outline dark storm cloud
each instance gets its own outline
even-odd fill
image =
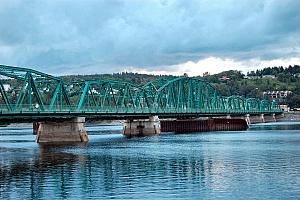
[[[148,68],[157,70],[160,66],[172,65],[189,61],[194,61],[211,56],[232,58],[238,60],[243,60],[255,58],[270,60],[291,57],[299,57],[300,37],[300,1],[294,0],[278,1],[274,0],[256,1],[251,0],[245,1],[230,0],[218,1],[211,0],[179,1],[155,0],[151,1],[115,0],[100,1],[96,0],[80,1],[62,1],[58,0],[46,1],[32,1],[0,0],[0,59],[1,63],[12,65],[27,66],[53,73],[93,73],[112,72],[127,66]]]

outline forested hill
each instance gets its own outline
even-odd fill
[[[271,67],[265,68],[261,70],[252,71],[247,73],[247,76],[255,76],[272,75],[278,76],[281,75],[295,75],[300,74],[300,66],[298,65],[291,66],[291,64],[289,67],[285,68],[281,67],[283,66],[277,67]]]
[[[288,103],[292,107],[300,107],[300,66],[294,65],[287,68],[279,67],[266,68],[261,70],[257,70],[255,73],[249,72],[247,76],[239,71],[234,71],[234,70],[222,72],[218,74],[212,75],[208,75],[201,78],[213,84],[218,90],[222,95],[239,95],[245,97],[253,97],[257,98],[264,99],[268,98],[270,100],[267,96],[263,96],[263,92],[274,91],[291,91],[291,94],[284,98],[278,99],[283,103]]]
[[[117,80],[122,81],[129,82],[136,85],[141,85],[157,78],[164,77],[169,77],[165,75],[158,76],[156,75],[147,74],[143,74],[123,72],[122,73],[106,74],[83,75],[76,75],[62,76],[63,80],[67,82],[77,81],[94,80]]]
[[[230,96],[231,95],[239,95],[245,97],[253,97],[261,99],[269,97],[263,96],[263,92],[272,91],[291,91],[292,93],[286,98],[279,99],[284,103],[288,103],[292,107],[300,107],[300,65],[294,65],[286,68],[280,67],[270,67],[259,70],[249,72],[245,75],[239,71],[231,70],[212,75],[205,73],[203,76],[199,77],[213,84],[222,95]],[[122,73],[106,74],[84,75],[79,75],[61,76],[67,82],[73,81],[96,80],[117,80],[129,82],[137,85],[141,85],[154,79],[167,76],[159,76],[155,75],[131,73],[124,72]]]

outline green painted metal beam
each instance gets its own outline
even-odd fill
[[[220,95],[218,91],[209,83],[197,78],[181,77],[164,77],[150,82],[140,86],[125,82],[113,80],[100,80],[65,83],[61,79],[35,70],[24,68],[0,65],[0,75],[7,78],[6,83],[13,78],[17,84],[13,85],[14,92],[7,93],[4,89],[3,85],[0,80],[0,90],[2,101],[5,105],[6,109],[1,111],[0,118],[5,114],[16,114],[22,112],[30,112],[34,115],[39,116],[41,112],[50,113],[62,112],[65,111],[71,113],[98,113],[102,115],[109,113],[115,115],[141,113],[148,115],[160,114],[169,115],[182,115],[182,113],[195,115],[213,115],[222,113],[227,114],[269,113],[281,113],[278,102],[262,100],[251,98],[242,98],[238,96],[225,97]],[[38,107],[33,107],[38,104]]]

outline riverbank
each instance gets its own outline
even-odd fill
[[[284,117],[283,118],[279,118],[278,121],[289,121],[300,120],[300,112],[287,112],[289,113],[284,113]]]

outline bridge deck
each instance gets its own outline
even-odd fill
[[[215,112],[179,112],[173,113],[167,112],[126,112],[128,113],[122,112],[102,112],[94,111],[96,112],[88,111],[83,111],[79,112],[75,111],[58,111],[52,112],[46,111],[35,113],[37,112],[32,112],[26,111],[28,112],[10,113],[0,113],[0,122],[26,122],[43,121],[51,119],[53,120],[57,119],[57,120],[61,119],[77,117],[84,117],[92,119],[108,120],[129,119],[142,119],[149,118],[149,116],[157,116],[162,119],[167,118],[187,118],[210,117],[216,117],[229,115],[234,117],[235,116],[244,116],[247,114],[254,115],[265,114],[269,115],[273,114],[278,115],[282,114],[282,112],[259,112],[251,111],[249,112],[237,111],[229,113],[227,112],[213,111]]]

